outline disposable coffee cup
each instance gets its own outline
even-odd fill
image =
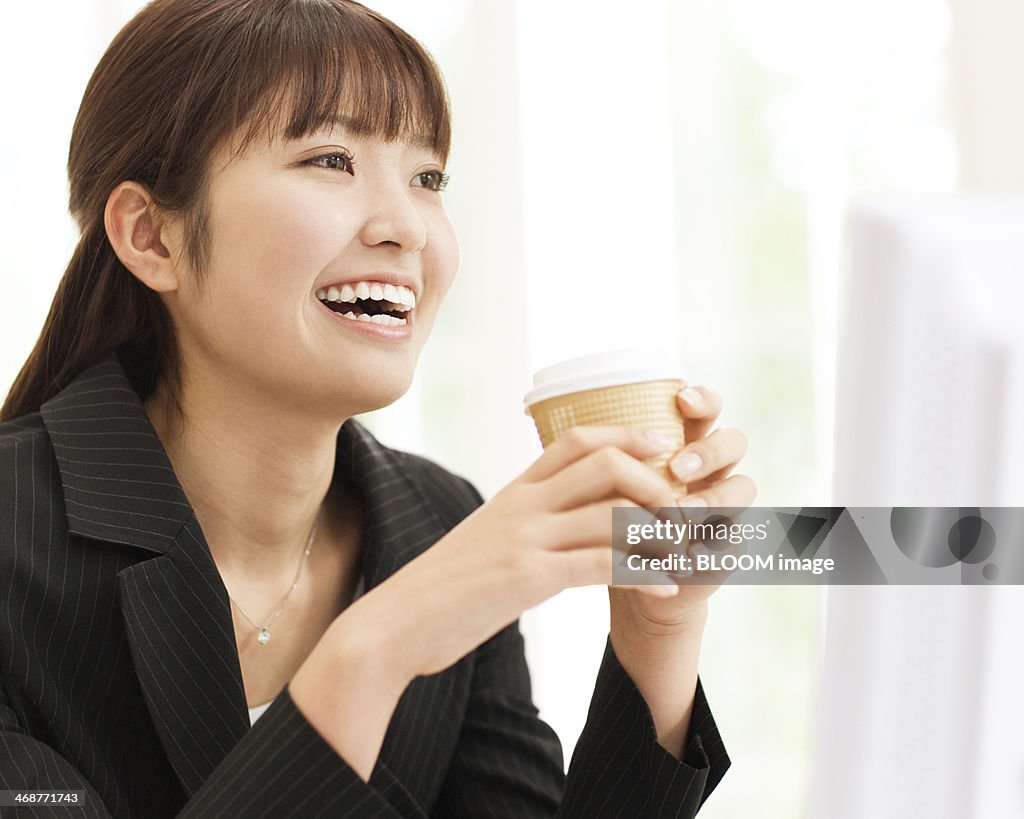
[[[533,387],[524,397],[525,412],[534,420],[542,445],[546,448],[569,429],[579,425],[634,425],[659,433],[674,444],[672,448],[644,461],[672,485],[679,495],[685,494],[685,485],[678,482],[667,467],[673,453],[685,444],[684,423],[676,398],[683,384],[680,367],[661,350],[620,350],[589,355],[555,364],[540,370],[533,377]]]

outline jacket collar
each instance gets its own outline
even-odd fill
[[[132,545],[158,553],[165,553],[193,511],[175,475],[165,451],[115,353],[109,353],[97,363],[83,372],[66,388],[42,405],[41,413],[57,459],[63,489],[69,532],[86,538]]]
[[[130,545],[159,554],[166,554],[194,514],[166,453],[116,353],[110,352],[81,374],[66,388],[42,405],[41,413],[57,459],[64,495],[69,532],[90,539]],[[344,480],[357,491],[363,504],[364,526],[373,535],[365,540],[375,548],[364,553],[363,569],[368,589],[395,570],[407,550],[392,537],[396,492],[421,497],[399,464],[399,454],[381,445],[367,429],[351,418],[342,425],[336,443],[335,480]],[[441,522],[434,519],[430,521],[444,532]]]
[[[189,794],[193,794],[250,727],[227,593],[196,517],[117,354],[110,352],[42,406],[41,412],[54,449],[62,483],[69,531],[83,538],[129,545],[149,553],[117,574],[120,603],[137,675],[167,756]],[[345,480],[361,496],[363,517],[362,571],[368,591],[404,563],[437,541],[446,531],[401,465],[401,455],[383,446],[355,420],[344,422],[337,438],[335,478]],[[382,762],[412,726],[395,718],[381,753]],[[410,510],[418,516],[415,527],[409,525]]]

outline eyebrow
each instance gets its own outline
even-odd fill
[[[342,115],[338,115],[329,120],[327,124],[332,124],[356,132],[363,132],[367,131],[362,122],[353,117]],[[434,142],[429,136],[422,134],[415,134],[405,139],[406,142],[413,146],[429,150],[433,150],[434,146]]]

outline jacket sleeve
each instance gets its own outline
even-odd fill
[[[351,819],[426,819],[425,815],[383,762],[379,761],[367,784],[321,736],[298,709],[286,688],[176,816],[202,818],[227,815],[237,819],[280,819],[293,816]],[[75,816],[109,817],[113,816],[86,776],[56,750],[26,733],[19,725],[14,711],[7,705],[0,678],[0,790],[84,790],[85,808],[74,807]],[[17,807],[18,817],[68,817],[69,807],[37,804]]]
[[[436,815],[460,819],[494,817],[598,819],[621,817],[641,819],[682,819],[694,816],[730,765],[699,681],[683,759],[679,761],[657,742],[655,724],[646,702],[616,657],[608,639],[587,720],[565,776],[560,743],[554,730],[540,719],[532,700],[523,642],[517,620],[478,649],[473,686],[458,746],[437,806]]]

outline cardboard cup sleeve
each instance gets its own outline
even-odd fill
[[[676,402],[676,397],[683,385],[680,379],[667,379],[638,382],[572,392],[548,398],[529,405],[527,409],[534,421],[543,446],[546,448],[570,428],[579,425],[634,425],[658,432],[675,443],[674,448],[644,461],[672,485],[679,497],[685,495],[685,485],[677,481],[668,469],[668,462],[673,453],[685,445],[684,420]]]

